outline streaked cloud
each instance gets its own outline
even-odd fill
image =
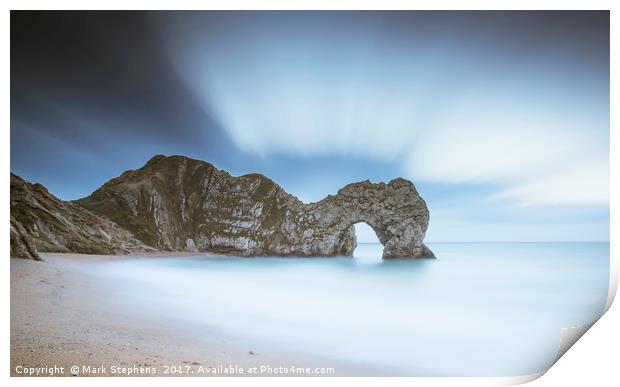
[[[306,14],[295,22],[279,13],[258,15],[180,15],[177,23],[167,23],[177,29],[170,44],[171,60],[188,85],[203,102],[204,109],[216,117],[235,144],[246,153],[269,159],[281,155],[300,157],[354,156],[397,163],[403,175],[420,182],[496,184],[496,196],[520,205],[581,204],[607,204],[608,168],[608,78],[599,71],[609,65],[596,56],[583,56],[597,45],[586,45],[582,39],[592,32],[571,30],[565,23],[530,15],[533,29],[559,22],[539,36],[521,30],[523,21],[506,14],[468,19],[452,14],[356,14]],[[569,189],[572,179],[580,179],[588,184],[578,191]],[[179,40],[177,33],[184,37],[182,47],[172,45]],[[575,23],[586,22],[576,17]]]
[[[521,205],[555,205],[578,204],[609,204],[609,158],[602,159],[589,161],[585,163],[566,168],[560,168],[558,172],[542,176],[528,181],[521,185],[516,185],[498,193],[498,197],[514,198]]]
[[[608,121],[602,108],[599,117],[593,112],[584,113],[570,104],[564,107],[560,99],[553,107],[547,106],[541,108],[534,103],[512,99],[500,103],[483,98],[473,99],[479,104],[468,103],[463,107],[455,110],[429,130],[421,133],[414,144],[406,163],[408,175],[416,178],[449,183],[476,182],[482,183],[489,182],[496,183],[500,188],[496,197],[513,199],[517,205],[592,204],[608,204],[609,164],[608,137]],[[496,92],[489,95],[502,96]]]

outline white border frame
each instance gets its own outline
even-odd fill
[[[620,235],[618,199],[620,195],[618,168],[613,167],[620,165],[618,123],[618,81],[616,69],[620,68],[618,61],[618,31],[617,2],[599,0],[583,1],[535,1],[531,0],[515,1],[429,1],[425,2],[398,0],[369,1],[335,0],[295,1],[274,0],[252,1],[248,0],[210,1],[183,0],[169,1],[156,0],[146,1],[116,0],[81,2],[75,0],[43,1],[10,1],[9,9],[117,9],[121,10],[138,9],[214,9],[249,10],[264,9],[322,10],[360,9],[373,10],[385,9],[400,10],[410,9],[425,10],[510,10],[587,9],[610,10],[611,32],[610,161],[611,166],[610,187],[610,237]],[[617,291],[619,248],[617,239],[610,238],[611,263],[609,292],[605,315],[595,324],[596,328],[589,332],[548,371],[548,375],[535,381],[537,386],[567,386],[576,385],[616,386],[620,381],[616,363],[619,341],[620,313],[617,306],[609,311]],[[171,383],[181,383],[193,385],[213,384],[222,385],[312,385],[349,385],[374,386],[378,384],[403,385],[507,385],[527,382],[539,378],[538,374],[516,378],[348,378],[339,377],[331,378],[182,378],[92,378],[87,381],[96,385],[111,384],[156,386]],[[2,114],[5,124],[1,134],[5,152],[0,153],[0,159],[6,173],[10,168],[10,97],[10,13],[8,8],[3,15],[1,46],[6,58],[2,63],[5,76],[2,98]],[[1,337],[5,351],[1,354],[5,365],[0,368],[3,378],[9,378],[10,362],[10,304],[9,300],[10,284],[10,261],[5,258],[1,263],[0,273],[3,290],[2,305],[5,313],[1,323],[5,334]],[[84,378],[10,378],[9,383],[17,385],[43,384],[52,386],[63,384],[84,383]],[[2,193],[3,206],[0,219],[9,218],[9,189],[6,185]],[[5,254],[9,249],[9,222],[4,221],[1,233],[2,244]]]

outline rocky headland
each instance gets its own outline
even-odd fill
[[[350,184],[319,202],[305,204],[265,176],[256,173],[235,177],[206,162],[185,157],[158,155],[149,160],[142,168],[128,171],[106,183],[88,197],[72,202],[63,201],[53,196],[41,184],[30,184],[11,173],[11,256],[37,259],[39,250],[105,254],[128,253],[155,249],[163,251],[200,251],[247,256],[351,256],[356,246],[354,223],[365,222],[373,228],[384,247],[383,258],[430,258],[434,255],[423,243],[429,220],[429,210],[411,182],[401,178],[385,183],[362,182]]]
[[[11,213],[10,234],[11,256],[32,259],[39,259],[38,251],[47,252],[70,252],[92,254],[117,254],[155,250],[135,238],[132,233],[123,228],[106,218],[98,215],[74,203],[63,201],[48,192],[46,188],[40,184],[31,184],[11,173],[10,191]]]

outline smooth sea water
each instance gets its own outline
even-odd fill
[[[437,260],[403,260],[381,261],[381,244],[362,244],[355,251],[355,258],[207,258],[197,257],[130,260],[105,264],[100,272],[122,289],[127,306],[146,307],[153,316],[194,324],[271,348],[302,357],[306,354],[368,366],[389,374],[417,376],[518,376],[543,371],[553,364],[560,341],[560,329],[589,323],[601,316],[607,298],[609,275],[609,243],[428,243]]]

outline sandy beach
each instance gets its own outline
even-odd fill
[[[106,283],[96,275],[97,265],[113,260],[132,259],[158,259],[166,254],[134,256],[102,256],[71,254],[43,254],[44,262],[11,258],[11,376],[18,376],[113,376],[342,376],[370,374],[371,370],[301,354],[279,353],[268,347],[261,348],[249,347],[239,340],[208,329],[189,326],[175,326],[168,321],[153,319],[139,311],[130,311],[119,307],[119,294],[114,293],[114,283]]]

